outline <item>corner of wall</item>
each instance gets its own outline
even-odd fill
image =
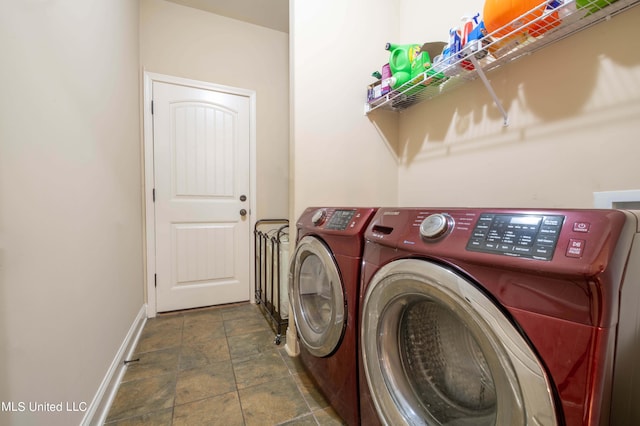
[[[105,422],[110,408],[126,370],[125,360],[129,359],[132,355],[137,344],[146,321],[146,305],[142,305],[114,359],[105,376],[92,401],[89,405],[80,426],[102,425]]]

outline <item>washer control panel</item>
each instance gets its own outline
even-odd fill
[[[511,214],[482,213],[479,218],[473,230],[472,235],[467,244],[466,249],[472,251],[521,257],[550,261],[553,257],[565,216],[559,215]]]

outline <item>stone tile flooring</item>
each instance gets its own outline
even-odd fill
[[[317,390],[297,359],[289,357],[282,342],[279,346],[274,344],[274,333],[258,306],[244,303],[161,315],[146,322],[133,357],[141,359],[129,365],[110,410],[105,424],[112,426],[151,425],[155,426],[186,425],[262,426],[273,425],[343,425],[341,420]]]

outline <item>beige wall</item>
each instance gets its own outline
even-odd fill
[[[257,219],[287,217],[288,195],[289,94],[288,65],[288,34],[160,0],[141,0],[140,33],[140,49],[141,65],[146,71],[252,90],[256,92],[257,111],[256,136],[257,176]]]
[[[439,5],[417,0],[361,4],[337,1],[323,2],[322,7],[294,0],[292,12],[293,133],[292,146],[292,217],[297,217],[304,207],[315,204],[427,205],[436,206],[593,207],[593,191],[640,189],[640,174],[637,162],[640,157],[640,52],[629,48],[629,41],[634,39],[640,12],[640,6],[489,74],[494,88],[509,114],[510,125],[506,127],[488,92],[479,80],[398,114],[380,111],[363,118],[359,113],[370,72],[386,61],[385,42],[412,43],[447,40],[448,29],[458,24],[461,17],[480,11],[483,1],[467,0]]]
[[[292,145],[291,149],[293,198],[290,216],[296,219],[304,208],[313,205],[337,206],[392,205],[396,203],[397,181],[397,166],[391,147],[394,141],[383,141],[376,128],[364,114],[365,87],[374,80],[369,75],[380,66],[386,55],[384,48],[388,34],[397,31],[397,17],[392,2],[381,0],[357,3],[334,0],[319,2],[291,0],[290,5],[292,48]]]
[[[20,403],[90,403],[143,303],[140,140],[139,135],[138,4],[129,0],[69,1],[4,1],[0,7],[0,49],[2,53],[0,111],[0,401]],[[84,412],[29,412],[28,404],[25,413],[0,412],[0,425],[79,425]]]
[[[411,108],[398,117],[399,129],[398,153],[399,161],[398,203],[403,205],[550,207],[592,207],[594,191],[639,189],[640,181],[640,52],[630,47],[630,40],[635,40],[640,16],[640,6],[489,74],[494,88],[509,114],[510,125],[503,128],[501,116],[481,82],[477,80],[443,96]],[[430,7],[414,2],[411,12],[402,18],[409,20],[422,15],[425,27],[442,26]],[[452,26],[463,12],[454,15],[443,10]]]

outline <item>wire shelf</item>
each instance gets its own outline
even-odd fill
[[[504,26],[465,46],[455,58],[445,65],[435,64],[419,76],[386,94],[365,104],[365,115],[378,109],[396,111],[401,111],[415,104],[434,98],[480,77],[492,96],[494,101],[504,116],[504,125],[508,125],[508,117],[485,75],[488,72],[602,21],[606,20],[638,4],[640,0],[582,0],[580,8],[576,8],[575,1],[567,1],[551,11],[545,10],[549,2],[545,2]]]

